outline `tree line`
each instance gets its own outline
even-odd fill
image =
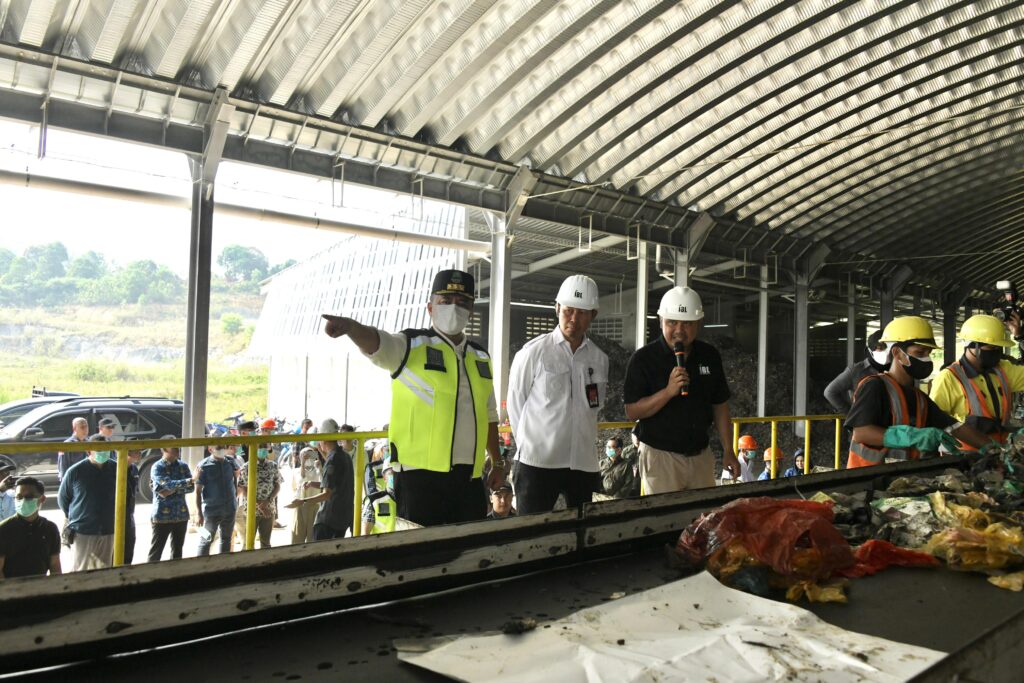
[[[63,243],[52,242],[26,248],[20,256],[8,249],[0,247],[0,305],[29,307],[34,306],[88,305],[101,306],[132,304],[168,304],[184,302],[187,290],[185,281],[167,267],[148,259],[131,261],[123,266],[111,263],[100,253],[91,250],[72,259]],[[224,282],[238,290],[256,292],[260,281],[293,264],[293,259],[270,268],[266,257],[259,249],[231,244],[221,252],[216,262],[224,269]]]

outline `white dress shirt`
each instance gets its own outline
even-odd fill
[[[527,465],[550,469],[568,468],[580,471],[595,472],[599,470],[599,455],[596,444],[598,412],[606,397],[608,377],[608,356],[586,338],[574,354],[558,326],[552,332],[533,339],[516,354],[511,366],[506,406],[517,449],[517,459]],[[586,389],[588,384],[596,384],[598,392],[598,405],[591,408]]]
[[[476,425],[474,417],[474,405],[469,380],[465,369],[464,358],[466,338],[459,344],[454,343],[442,333],[432,330],[455,350],[458,364],[459,382],[454,431],[453,464],[474,464],[476,448]],[[367,355],[370,361],[392,374],[398,369],[405,357],[409,338],[404,333],[390,333],[378,329],[379,347],[375,353]],[[488,397],[488,423],[497,423],[498,417],[494,395],[492,391]],[[403,465],[403,469],[415,469]]]

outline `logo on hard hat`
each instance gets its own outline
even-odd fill
[[[678,306],[678,312],[682,313],[686,313],[687,311],[687,307],[682,305]]]
[[[574,293],[574,297],[577,298],[581,298],[583,297],[582,292],[579,291],[575,291]]]

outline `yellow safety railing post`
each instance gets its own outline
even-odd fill
[[[258,474],[258,444],[253,444],[248,450],[247,475],[247,488],[246,495],[247,505],[244,550],[253,550],[255,546],[256,526],[256,501]]]
[[[770,477],[772,479],[777,479],[777,433],[778,421],[774,419],[771,422],[771,454]]]
[[[738,456],[738,445],[740,430],[740,422],[733,422],[733,453]]]
[[[128,448],[124,447],[115,448],[117,456],[116,470],[114,537],[113,566],[117,567],[123,565],[125,552],[127,495]]]
[[[363,480],[364,473],[366,468],[365,457],[365,452],[362,439],[356,439],[354,457],[355,461],[354,468],[354,504],[352,533],[353,537],[361,535],[362,518]]]
[[[804,457],[804,464],[803,468],[804,474],[809,474],[811,467],[811,420],[808,418],[805,422],[805,434]]]
[[[841,457],[841,418],[835,418],[835,468],[836,470],[840,469]]]

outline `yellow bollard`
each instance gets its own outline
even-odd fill
[[[811,420],[807,419],[805,422],[805,434],[804,457],[804,474],[810,473],[811,449]]]
[[[124,564],[124,548],[126,533],[127,474],[128,470],[128,447],[115,448],[117,454],[115,500],[115,520],[113,562],[113,566],[118,567]]]
[[[246,517],[245,550],[253,550],[255,545],[256,527],[256,495],[258,475],[258,444],[251,444],[247,466],[247,512]]]
[[[361,513],[363,493],[363,477],[366,466],[365,459],[365,451],[363,448],[363,443],[361,439],[355,440],[354,467],[354,505],[352,533],[353,537],[361,535]]]
[[[778,425],[777,421],[773,419],[771,422],[771,469],[770,478],[774,480],[777,478],[777,430]]]
[[[738,455],[738,445],[740,428],[740,424],[737,422],[733,422],[733,453]]]
[[[836,470],[840,469],[841,461],[841,418],[835,418],[835,468]]]

